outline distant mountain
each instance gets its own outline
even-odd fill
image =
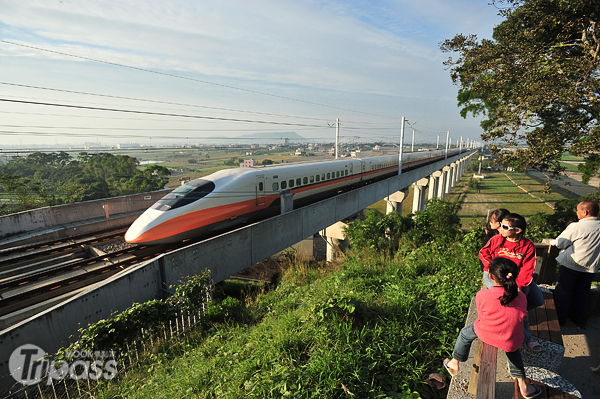
[[[275,139],[277,140],[281,138],[288,138],[290,141],[295,142],[302,141],[306,141],[306,139],[298,134],[294,132],[266,132],[262,133],[255,133],[238,136],[237,138],[242,139],[267,139],[271,140]]]

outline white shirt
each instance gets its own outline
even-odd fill
[[[600,261],[600,221],[598,217],[587,217],[571,224],[557,237],[555,245],[562,250],[556,259],[561,265],[580,272],[594,273],[598,272]]]

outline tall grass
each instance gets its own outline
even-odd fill
[[[450,353],[459,328],[463,326],[470,299],[480,285],[480,274],[476,255],[479,242],[475,232],[458,241],[436,240],[387,261],[367,251],[357,252],[333,267],[312,263],[299,263],[285,271],[276,289],[259,295],[246,302],[238,313],[182,341],[149,353],[142,361],[143,366],[119,380],[105,383],[96,396],[100,398],[126,397],[153,398],[240,398],[244,397],[265,398],[293,397],[298,398],[366,398],[445,397],[445,392],[435,390],[423,381],[430,372],[442,372],[441,361]]]

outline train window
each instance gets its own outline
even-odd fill
[[[330,173],[327,173],[327,179],[329,180],[331,178]]]
[[[264,189],[264,187],[263,182],[259,182],[258,189],[259,191],[263,191]]]
[[[212,181],[201,179],[196,179],[178,187],[158,201],[151,208],[161,211],[165,211],[187,205],[204,197],[210,193],[215,189],[215,185]]]
[[[312,176],[309,177],[310,183],[314,183],[314,176],[310,175]]]
[[[316,181],[319,182],[320,180],[320,175],[316,175]]]
[[[321,180],[325,180],[325,174],[323,174],[325,173],[321,174]]]
[[[291,178],[288,182],[290,188],[293,188],[294,186],[294,180],[292,179]]]
[[[336,177],[338,177],[339,179],[340,175],[340,171],[337,171],[336,173]]]
[[[281,184],[281,189],[283,190],[287,188],[287,183],[286,181],[282,181]]]
[[[308,184],[308,177],[303,177],[303,184]]]
[[[345,170],[345,176],[348,176],[348,170]]]
[[[301,178],[297,178],[296,181],[296,185],[299,186],[303,183],[301,183]]]
[[[272,191],[278,191],[279,189],[279,183],[277,182],[273,182],[272,187]]]

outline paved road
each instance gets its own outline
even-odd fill
[[[581,183],[581,174],[571,172],[567,172],[562,175],[560,179],[550,180],[551,185],[552,185],[571,192],[579,196],[581,196],[597,192],[600,181],[598,178],[592,178],[589,185]],[[547,177],[543,173],[531,169],[529,169],[525,172],[530,175],[546,181]]]

